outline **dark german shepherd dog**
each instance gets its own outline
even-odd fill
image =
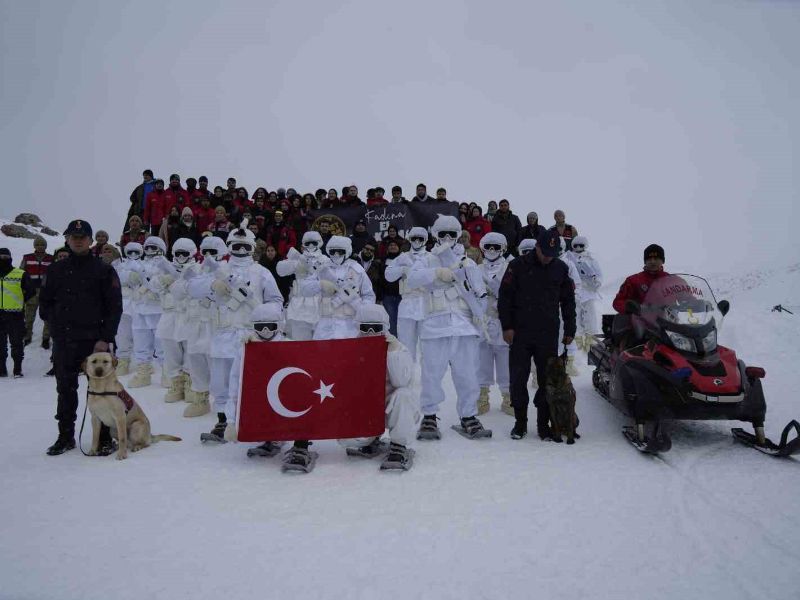
[[[552,440],[556,442],[562,442],[562,434],[567,435],[567,444],[574,444],[575,438],[581,438],[576,432],[579,421],[575,411],[576,393],[569,376],[566,372],[566,366],[567,356],[565,352],[560,356],[548,359],[546,370],[546,396],[550,414]]]

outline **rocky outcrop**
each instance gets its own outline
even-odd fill
[[[42,227],[42,223],[40,217],[32,213],[21,213],[14,218],[14,223],[25,225],[28,225],[36,227]]]
[[[23,225],[15,224],[5,224],[0,227],[0,231],[8,237],[17,238],[23,238],[32,239],[38,235]]]

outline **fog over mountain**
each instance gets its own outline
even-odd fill
[[[789,2],[402,2],[67,2],[0,1],[1,53],[0,106],[4,217],[32,209],[57,229],[77,215],[117,235],[142,170],[151,167],[160,177],[207,175],[214,186],[233,174],[246,188],[292,186],[304,191],[356,182],[364,195],[368,186],[401,184],[409,198],[417,181],[447,188],[451,199],[479,202],[507,197],[523,222],[527,211],[538,210],[542,223],[551,224],[553,209],[563,208],[613,276],[637,269],[644,244],[657,241],[666,247],[668,268],[722,271],[771,262],[800,249],[794,233],[797,224],[800,73],[800,4]]]

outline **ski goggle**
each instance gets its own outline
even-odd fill
[[[437,238],[441,239],[448,238],[453,239],[457,239],[459,236],[459,232],[455,231],[441,231],[437,233]]]
[[[217,256],[218,252],[216,249],[210,248],[206,248],[201,251],[202,255],[205,256]]]
[[[360,323],[359,326],[359,331],[366,334],[371,333],[377,334],[379,333],[383,333],[384,329],[384,323]]]
[[[154,254],[160,252],[160,248],[157,246],[153,245],[149,245],[144,247],[144,252],[147,254]]]
[[[529,253],[534,249],[532,248],[528,248],[520,250],[520,255],[524,256],[525,255]]]
[[[424,238],[414,236],[416,237],[410,237],[409,240],[412,243],[421,243],[419,244],[425,243],[426,240]]]
[[[329,249],[328,251],[329,255],[334,256],[345,256],[347,252],[343,249]]]
[[[189,251],[183,250],[178,250],[173,253],[175,257],[182,258],[188,258],[192,255]]]
[[[257,322],[252,324],[256,332],[261,332],[265,330],[272,332],[276,331],[278,327],[278,323],[274,322]]]
[[[248,243],[233,243],[231,246],[231,250],[234,252],[250,252],[252,249],[252,245]]]
[[[126,257],[129,258],[134,259],[138,259],[141,255],[140,251],[132,250],[127,252],[126,253]]]
[[[319,242],[315,241],[308,241],[303,243],[303,247],[309,249],[317,249],[319,246]]]
[[[484,247],[485,250],[494,251],[501,251],[503,247],[499,244],[485,244]]]

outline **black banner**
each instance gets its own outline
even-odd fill
[[[427,202],[391,203],[370,206],[347,206],[311,211],[314,220],[311,229],[318,230],[321,222],[327,222],[333,235],[350,235],[357,220],[363,219],[367,225],[367,232],[378,242],[384,237],[389,226],[394,225],[403,239],[411,228],[417,226],[429,229],[439,215],[448,215],[458,217],[458,202]]]

